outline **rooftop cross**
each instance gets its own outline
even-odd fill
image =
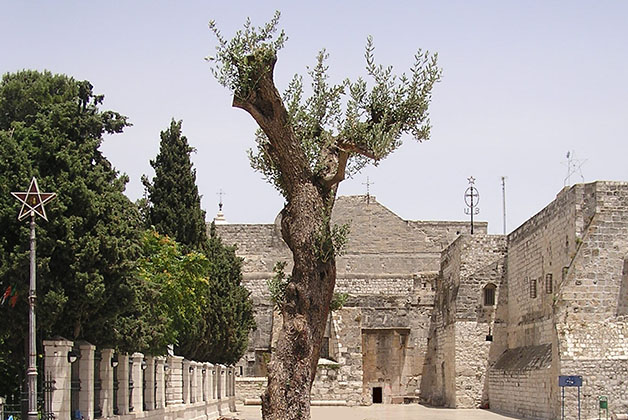
[[[221,188],[217,194],[218,196],[219,194],[219,211],[222,211],[223,203],[223,199],[222,199],[224,195],[226,195],[226,193],[224,193],[222,189]]]
[[[364,184],[363,182],[362,185],[366,185],[367,193],[366,191],[367,203],[368,205],[370,202],[370,186],[375,184],[373,183],[375,182],[370,182],[369,178],[367,175],[367,180]]]
[[[472,176],[468,178],[469,186],[466,190],[464,196],[465,203],[468,208],[464,211],[471,216],[471,229],[470,233],[473,234],[474,232],[474,217],[472,216],[479,214],[479,208],[476,206],[479,202],[479,193],[477,189],[474,185],[476,179]]]

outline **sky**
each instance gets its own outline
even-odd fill
[[[566,184],[604,180],[628,181],[628,113],[628,2],[618,1],[311,1],[168,1],[150,0],[93,2],[60,0],[20,2],[0,0],[0,74],[32,68],[66,74],[93,83],[94,91],[106,95],[103,107],[127,115],[133,125],[120,134],[106,137],[101,150],[119,171],[129,176],[126,193],[133,201],[143,196],[142,175],[155,175],[149,163],[159,152],[159,132],[166,129],[172,119],[183,120],[183,132],[197,152],[192,155],[203,206],[210,220],[216,213],[221,189],[227,221],[235,223],[271,223],[284,204],[283,197],[250,168],[246,151],[254,146],[255,123],[247,113],[231,106],[231,93],[216,82],[204,58],[215,53],[216,41],[207,24],[213,19],[227,38],[249,18],[258,26],[269,20],[276,9],[281,11],[281,25],[289,39],[279,54],[274,77],[281,92],[295,73],[305,74],[321,48],[328,50],[330,82],[364,76],[364,47],[368,34],[374,37],[376,61],[406,73],[418,48],[437,53],[444,77],[434,88],[430,111],[431,139],[421,144],[406,136],[402,147],[376,167],[370,166],[340,185],[339,195],[366,194],[368,177],[370,194],[400,217],[410,220],[466,220],[464,194],[472,175],[480,195],[478,220],[489,222],[489,233],[503,233],[503,180],[505,176],[506,224],[509,233],[548,204]],[[572,176],[568,179],[568,151],[572,159]]]

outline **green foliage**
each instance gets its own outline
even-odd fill
[[[60,335],[70,339],[84,339],[98,345],[124,346],[124,340],[118,327],[126,322],[122,314],[133,300],[132,279],[136,272],[135,259],[139,255],[141,231],[137,208],[122,194],[128,177],[119,175],[99,150],[103,134],[121,132],[128,123],[125,117],[116,112],[99,110],[104,96],[94,94],[90,83],[47,72],[24,71],[4,75],[0,84],[0,233],[0,290],[10,285],[17,288],[19,295],[15,307],[0,306],[0,315],[4,321],[0,327],[0,336],[4,342],[2,354],[13,365],[22,366],[27,326],[27,304],[29,269],[29,222],[18,222],[19,203],[10,195],[10,191],[25,191],[32,176],[37,177],[41,190],[59,194],[47,207],[49,222],[37,219],[37,294],[38,338]]]
[[[286,289],[291,277],[290,275],[286,276],[285,272],[286,262],[276,262],[273,268],[274,276],[267,280],[267,286],[269,290],[271,300],[274,304],[275,310],[282,310],[285,303],[285,299]]]
[[[199,320],[208,304],[210,291],[207,276],[209,269],[209,262],[203,254],[196,252],[183,254],[175,240],[151,230],[144,233],[142,255],[139,261],[139,279],[136,286],[136,325],[133,325],[133,331],[142,331],[136,342],[137,351],[159,354],[164,354],[169,344],[178,343],[178,338],[184,335],[193,336],[200,336]]]
[[[330,84],[326,60],[329,56],[324,49],[319,52],[315,65],[308,72],[311,83],[311,95],[306,99],[302,76],[296,74],[283,94],[282,105],[288,115],[290,125],[304,152],[311,172],[321,183],[333,186],[359,171],[369,162],[376,164],[402,145],[402,135],[409,132],[417,141],[428,140],[430,132],[428,109],[434,84],[440,80],[441,70],[437,64],[437,55],[418,50],[409,74],[393,74],[393,68],[375,64],[373,39],[368,36],[365,50],[366,70],[369,82],[362,78],[353,81],[346,79],[338,84]],[[265,74],[272,73],[278,50],[283,47],[286,37],[282,30],[276,37],[279,15],[278,11],[271,21],[262,27],[254,29],[248,19],[244,28],[228,42],[222,37],[213,20],[209,25],[219,41],[212,71],[217,80],[232,91],[236,98],[251,99],[259,80]],[[256,134],[257,151],[248,151],[252,167],[259,172],[285,196],[287,191],[278,162],[273,159],[271,140],[266,132],[259,130]]]
[[[228,41],[223,38],[214,21],[210,21],[209,26],[219,42],[219,46],[215,57],[210,56],[205,59],[209,61],[215,61],[216,65],[211,71],[220,84],[230,89],[237,97],[246,98],[255,86],[258,80],[258,75],[272,70],[269,66],[257,67],[259,64],[274,60],[277,51],[282,48],[287,38],[284,32],[280,32],[276,39],[272,39],[277,29],[280,13],[276,12],[272,20],[262,27],[256,28],[252,26],[251,21],[247,18],[243,30],[238,30],[232,39]]]
[[[322,223],[319,231],[316,237],[317,241],[318,258],[324,262],[328,261],[333,257],[342,255],[345,249],[350,229],[350,224],[345,224],[341,225],[333,224],[330,230],[330,224],[326,219],[328,218],[324,216],[324,223]]]
[[[185,251],[202,250],[207,240],[205,220],[205,213],[200,206],[200,198],[196,182],[196,172],[190,160],[190,155],[194,150],[188,143],[187,139],[181,132],[182,121],[172,120],[169,128],[161,133],[160,151],[155,160],[150,161],[151,166],[155,169],[155,176],[151,183],[145,175],[142,179],[147,193],[147,199],[139,203],[146,218],[145,222],[148,228],[154,226],[157,231],[173,238],[184,247]]]
[[[239,360],[246,350],[248,343],[248,334],[255,326],[252,301],[250,299],[250,293],[241,283],[242,276],[241,271],[242,259],[236,256],[234,247],[225,246],[216,232],[213,222],[210,227],[210,235],[206,252],[209,263],[208,280],[208,301],[197,321],[200,334],[197,338],[185,331],[183,336],[179,341],[178,353],[194,360],[208,360],[215,363],[233,364]]]
[[[334,292],[330,305],[330,311],[335,311],[341,309],[346,303],[348,299],[349,295],[348,293],[342,293]]]

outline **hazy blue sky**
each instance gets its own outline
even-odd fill
[[[374,36],[377,60],[405,72],[418,48],[438,52],[444,79],[435,87],[431,109],[432,139],[420,145],[408,138],[402,148],[376,168],[371,167],[341,185],[340,194],[364,194],[367,175],[373,183],[371,191],[379,201],[404,218],[418,220],[465,220],[463,194],[471,174],[481,195],[479,219],[488,221],[490,233],[502,233],[502,207],[501,176],[506,176],[508,227],[509,232],[549,203],[565,184],[567,151],[574,151],[577,158],[585,162],[581,169],[584,180],[628,180],[626,160],[628,133],[628,1],[364,1],[178,1],[41,1],[21,2],[0,0],[1,74],[22,69],[46,69],[91,81],[97,93],[105,94],[104,108],[125,113],[134,125],[121,134],[106,139],[102,150],[118,169],[131,177],[126,192],[133,201],[142,195],[141,174],[154,175],[148,161],[158,153],[159,132],[168,127],[171,118],[183,119],[183,131],[197,151],[193,157],[204,208],[212,219],[217,209],[218,189],[226,191],[224,211],[230,222],[272,222],[284,200],[249,167],[245,151],[253,145],[254,122],[246,112],[231,107],[231,95],[213,79],[204,57],[213,53],[216,43],[206,24],[214,18],[226,37],[235,32],[249,16],[257,25],[266,22],[277,8],[282,12],[281,24],[290,38],[277,59],[276,81],[281,91],[294,73],[303,73],[321,47],[327,48],[332,82],[363,75],[365,38]],[[578,173],[571,182],[583,181]]]

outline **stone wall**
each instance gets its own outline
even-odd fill
[[[628,398],[621,385],[621,372],[628,370],[628,346],[625,339],[628,330],[625,317],[626,299],[626,256],[628,252],[628,182],[596,182],[564,189],[552,203],[508,236],[507,260],[509,297],[508,316],[508,350],[499,362],[500,369],[492,369],[490,387],[491,406],[511,414],[535,418],[556,418],[560,416],[561,394],[557,379],[559,375],[579,375],[583,376],[582,399],[582,418],[597,417],[597,400],[600,395],[610,396],[609,409],[615,413],[628,411]],[[540,346],[551,348],[549,362],[541,368],[518,368],[509,354]],[[576,417],[576,391],[567,389],[566,417]],[[517,399],[511,398],[515,389],[507,375],[517,379]]]
[[[505,346],[505,336],[503,329],[507,299],[505,269],[506,242],[503,236],[479,234],[462,235],[443,251],[441,259],[441,270],[438,277],[435,304],[429,332],[430,341],[423,369],[424,374],[421,386],[421,398],[431,404],[462,408],[475,408],[488,405],[488,390],[486,373],[489,366]],[[494,289],[494,302],[489,305],[484,303],[484,288],[488,286]],[[495,341],[487,341],[488,336],[500,339]]]
[[[490,408],[495,411],[531,419],[546,419],[561,418],[553,412],[551,390],[553,383],[558,381],[557,377],[551,374],[552,354],[552,344],[543,344],[543,345],[520,347],[506,351],[489,372],[489,392]],[[566,418],[577,418],[577,416],[570,416]]]
[[[424,357],[426,353],[428,327],[434,299],[434,282],[439,265],[440,251],[459,235],[470,230],[467,222],[428,222],[403,220],[376,201],[374,196],[338,197],[332,216],[332,224],[349,224],[350,228],[347,245],[342,256],[337,259],[337,273],[336,292],[348,293],[350,297],[344,308],[332,314],[332,330],[329,339],[329,355],[339,366],[319,371],[312,392],[312,398],[324,400],[330,397],[352,404],[364,404],[372,402],[372,389],[382,383],[389,383],[388,402],[415,395],[421,381]],[[251,333],[247,354],[240,363],[246,376],[263,374],[263,360],[272,349],[273,332],[278,330],[278,318],[273,316],[266,281],[273,276],[272,269],[277,261],[287,261],[287,270],[291,269],[291,253],[281,238],[279,218],[272,225],[241,225],[223,224],[215,226],[224,243],[238,245],[238,254],[244,258],[243,283],[251,292],[256,310],[257,331]],[[380,367],[382,359],[367,366],[369,383],[365,383],[363,337],[363,331],[379,328],[408,331],[404,336],[403,358],[394,374],[382,373]],[[486,232],[487,223],[477,223],[474,228],[479,232]],[[380,353],[388,353],[391,349],[385,345],[377,347]]]

